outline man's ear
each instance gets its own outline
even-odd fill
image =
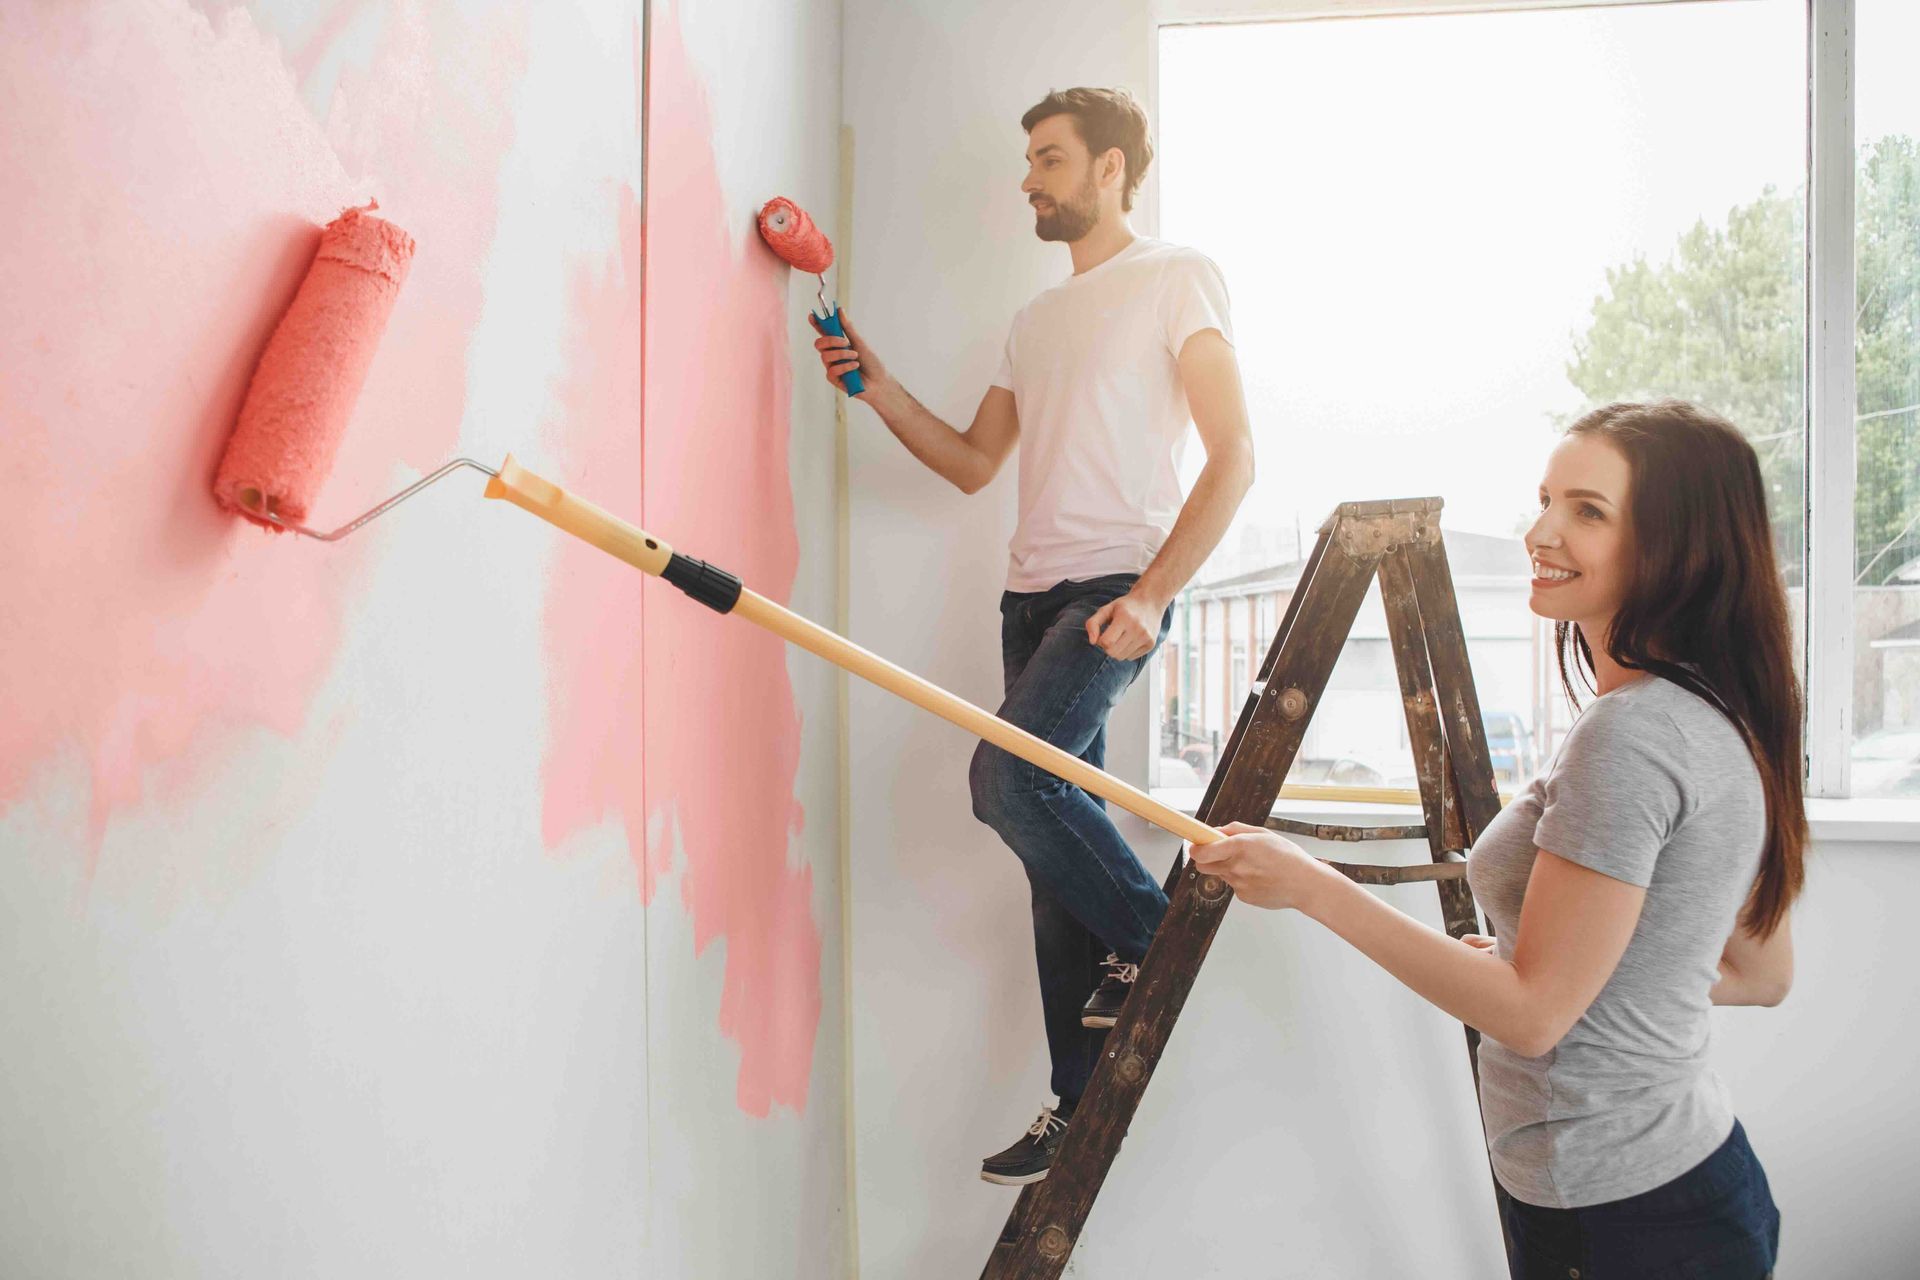
[[[1126,163],[1124,153],[1120,148],[1114,147],[1109,149],[1103,154],[1102,161],[1103,169],[1107,170],[1117,180],[1124,182]]]

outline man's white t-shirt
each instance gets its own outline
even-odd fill
[[[1176,362],[1188,338],[1211,327],[1232,342],[1226,284],[1216,265],[1198,251],[1140,236],[1114,257],[1041,293],[1016,315],[994,383],[1013,392],[1019,420],[1018,523],[1010,545],[1008,591],[1043,591],[1064,580],[1143,571],[1159,551],[1183,506],[1178,469],[1192,419]]]

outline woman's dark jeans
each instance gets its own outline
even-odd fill
[[[1512,1280],[1760,1280],[1771,1275],[1777,1253],[1780,1219],[1764,1172],[1747,1141],[1744,1129],[1737,1120],[1727,1141],[1703,1162],[1668,1183],[1636,1196],[1574,1209],[1543,1208],[1519,1202],[1501,1190],[1499,1198],[1509,1244]]]
[[[1091,1076],[1105,1032],[1081,1026],[1081,1009],[1101,979],[1101,961],[1110,950],[1131,964],[1141,961],[1167,906],[1167,897],[1109,819],[1103,801],[993,745],[980,743],[969,770],[974,813],[1020,857],[1030,880],[1033,924],[1044,1017],[1052,1064],[1052,1089],[1067,1103],[1077,1102]],[[1086,622],[1100,607],[1127,594],[1139,575],[1121,574],[1061,582],[1045,592],[1005,593],[1001,601],[1005,697],[999,716],[1096,767],[1103,767],[1107,719],[1117,701],[1152,658],[1117,661],[1087,639]],[[1161,618],[1155,649],[1171,627],[1171,607]]]

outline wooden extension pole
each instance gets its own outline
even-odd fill
[[[676,553],[668,544],[519,466],[509,454],[485,489],[487,498],[502,498],[653,576],[664,578],[721,613],[733,613],[1035,765],[1102,798],[1190,843],[1207,844],[1226,838],[1223,832],[1159,801],[1135,787],[742,586],[731,574]]]

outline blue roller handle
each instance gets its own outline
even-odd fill
[[[840,309],[836,306],[826,315],[815,315],[821,332],[833,336],[845,337],[845,333],[840,318]],[[864,382],[858,370],[852,370],[841,376],[841,382],[847,395],[858,395],[864,391]]]

